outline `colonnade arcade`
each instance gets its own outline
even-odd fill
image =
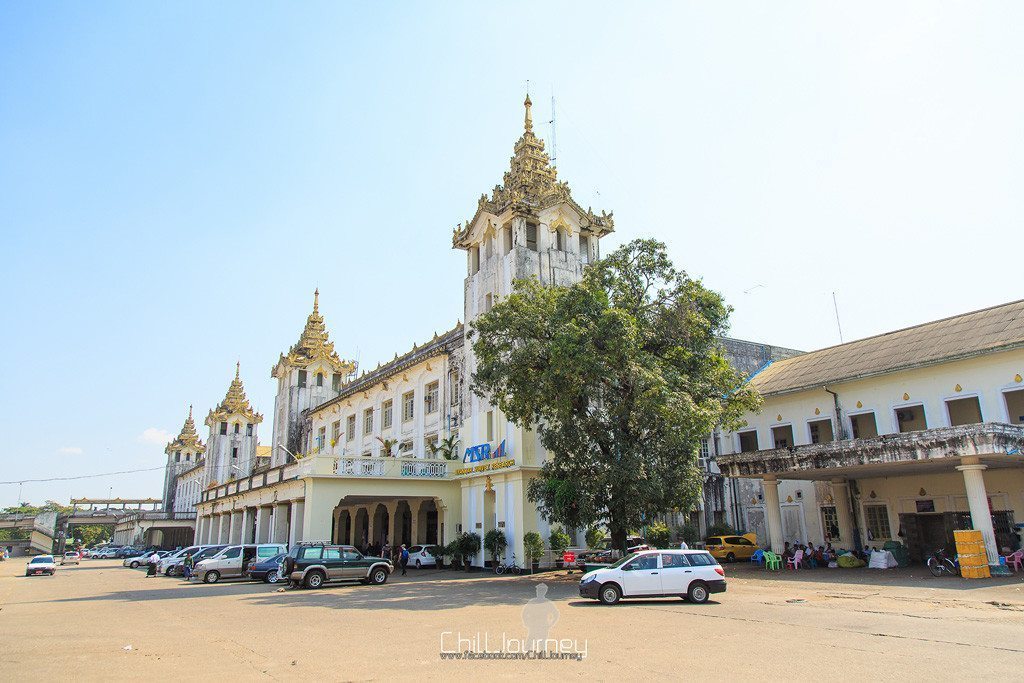
[[[345,496],[333,510],[332,539],[334,543],[352,545],[362,550],[371,545],[378,547],[388,544],[395,546],[403,543],[408,546],[420,544],[438,544],[443,537],[444,511],[434,498],[417,498]]]

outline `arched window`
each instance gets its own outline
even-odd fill
[[[319,372],[318,371],[316,379],[318,388],[319,387],[323,387],[324,377],[323,373]]]

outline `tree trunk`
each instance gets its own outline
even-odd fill
[[[610,524],[612,539],[612,547],[619,550],[624,558],[627,552],[627,547],[626,543],[627,537],[627,533],[625,529],[613,524]]]

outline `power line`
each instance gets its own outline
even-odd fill
[[[164,465],[159,467],[131,470],[111,472],[99,474],[83,475],[67,477],[58,477],[38,479],[28,479],[9,481],[0,481],[0,485],[5,485],[59,481],[64,481],[103,477],[124,474],[154,471],[165,469]]]

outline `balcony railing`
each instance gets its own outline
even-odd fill
[[[415,478],[438,479],[447,478],[450,473],[449,469],[451,461],[440,459],[403,458],[387,457],[343,457],[338,460],[335,473],[342,476],[381,478]]]

